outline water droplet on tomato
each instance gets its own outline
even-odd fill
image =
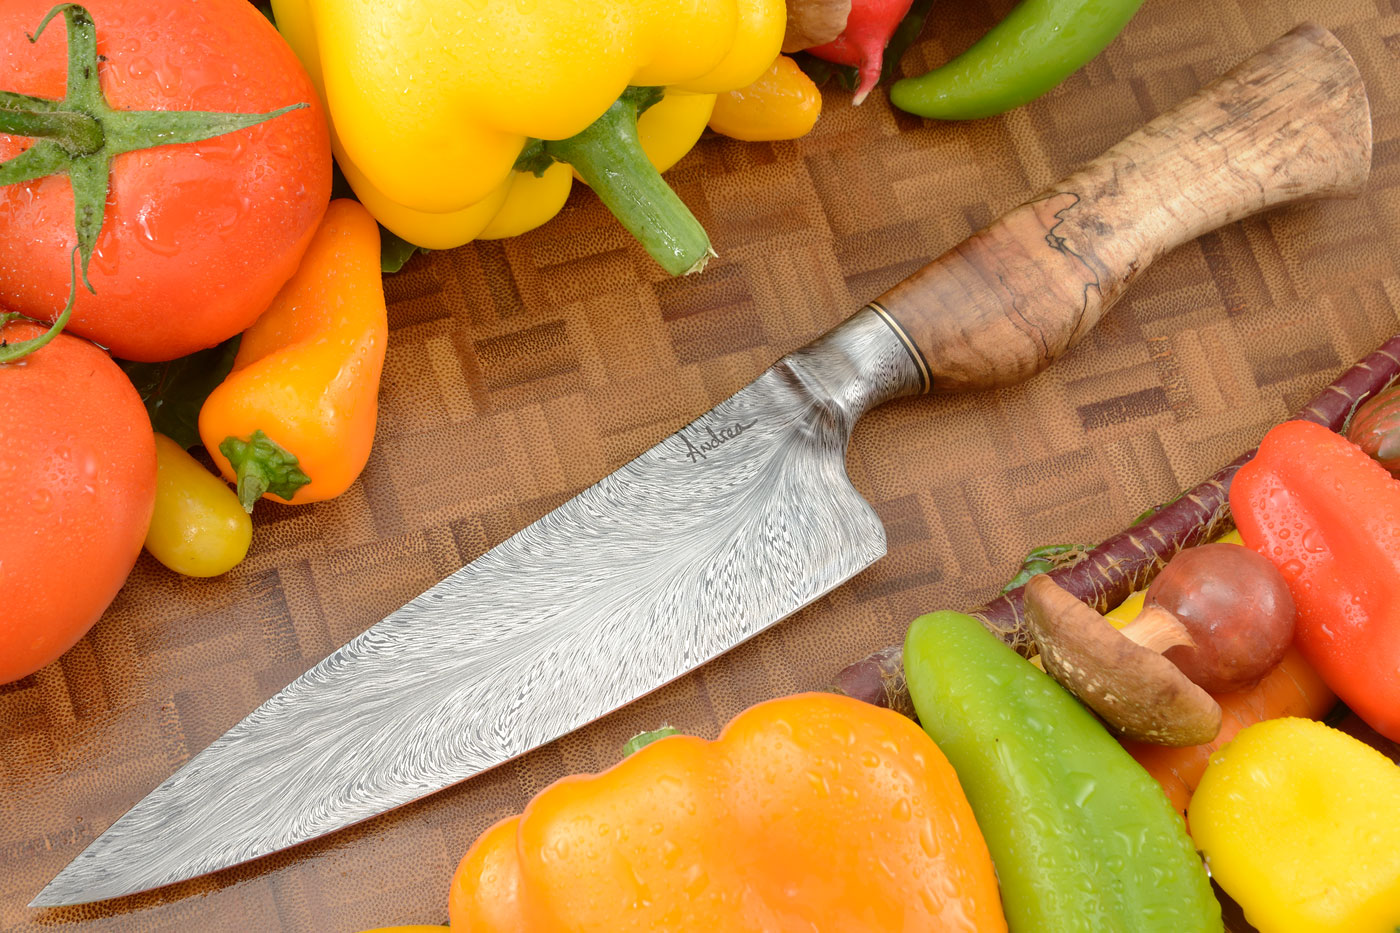
[[[174,240],[173,235],[162,230],[159,225],[159,204],[153,199],[148,199],[137,212],[137,224],[141,234],[139,242],[153,253],[164,256],[174,256],[180,252],[180,244]]]
[[[52,509],[53,499],[52,493],[47,488],[37,488],[31,493],[30,500],[31,507],[36,513],[43,514],[47,513]]]

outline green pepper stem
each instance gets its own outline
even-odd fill
[[[714,253],[705,230],[653,166],[643,150],[637,132],[637,116],[662,95],[659,88],[628,88],[594,123],[572,138],[543,141],[544,151],[555,160],[569,163],[598,195],[620,222],[638,239],[650,255],[673,276],[701,271]]]
[[[623,756],[628,757],[644,747],[660,739],[679,734],[679,730],[669,725],[665,725],[657,729],[637,734],[626,742],[623,747]]]
[[[230,435],[219,446],[219,450],[229,461],[235,473],[239,500],[246,512],[251,513],[256,502],[263,494],[270,492],[289,502],[297,490],[311,481],[299,468],[299,459],[259,430],[255,430],[247,440]]]
[[[71,155],[87,155],[98,151],[104,145],[105,137],[99,121],[87,114],[75,111],[48,111],[0,108],[0,132],[24,137],[52,139]]]

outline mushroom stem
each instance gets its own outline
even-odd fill
[[[1173,613],[1159,605],[1147,605],[1132,622],[1120,630],[1121,634],[1141,646],[1160,654],[1173,647],[1182,646],[1195,647],[1196,643],[1187,629]]]

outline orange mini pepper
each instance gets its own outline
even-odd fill
[[[338,496],[354,482],[368,460],[376,425],[378,388],[385,354],[387,323],[381,275],[378,224],[358,202],[343,199],[332,201],[295,274],[281,289],[266,312],[244,333],[230,376],[209,395],[199,415],[200,437],[226,479],[237,482],[240,501],[249,512],[260,495],[284,502],[313,502]]]
[[[821,930],[825,933],[920,930],[989,933],[1006,930],[990,855],[955,773],[940,750],[913,722],[895,713],[837,695],[813,693],[762,702],[737,716],[713,743],[680,734],[657,740],[602,774],[567,777],[537,795],[519,816],[502,820],[484,833],[461,860],[450,886],[449,907],[452,933],[618,933]]]
[[[710,128],[721,134],[744,141],[774,141],[794,139],[807,134],[813,127],[821,112],[822,99],[818,88],[789,56],[779,55],[767,71],[750,85],[717,95],[709,123]]]

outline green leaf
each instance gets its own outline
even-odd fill
[[[330,195],[331,200],[343,198],[359,201],[357,197],[337,163],[333,161],[332,178],[332,183]]]
[[[852,66],[838,65],[818,58],[804,51],[799,51],[792,56],[800,68],[819,88],[834,78],[839,86],[848,91],[853,91],[858,83],[858,71]]]
[[[231,370],[241,337],[235,336],[222,344],[175,360],[156,363],[117,361],[133,383],[147,408],[154,430],[171,438],[187,450],[201,443],[197,426],[199,411],[210,393],[221,383]]]
[[[408,242],[381,225],[380,230],[381,254],[381,269],[384,274],[391,274],[399,271],[403,265],[421,248]]]
[[[905,53],[921,33],[928,15],[935,0],[914,0],[908,12],[896,29],[886,47],[882,60],[882,72],[879,84],[885,84],[897,79],[899,63]]]
[[[1059,544],[1039,547],[1028,553],[1019,571],[999,592],[1006,594],[1025,585],[1032,577],[1055,570],[1062,566],[1071,566],[1084,559],[1090,549],[1088,545],[1074,544]]]

